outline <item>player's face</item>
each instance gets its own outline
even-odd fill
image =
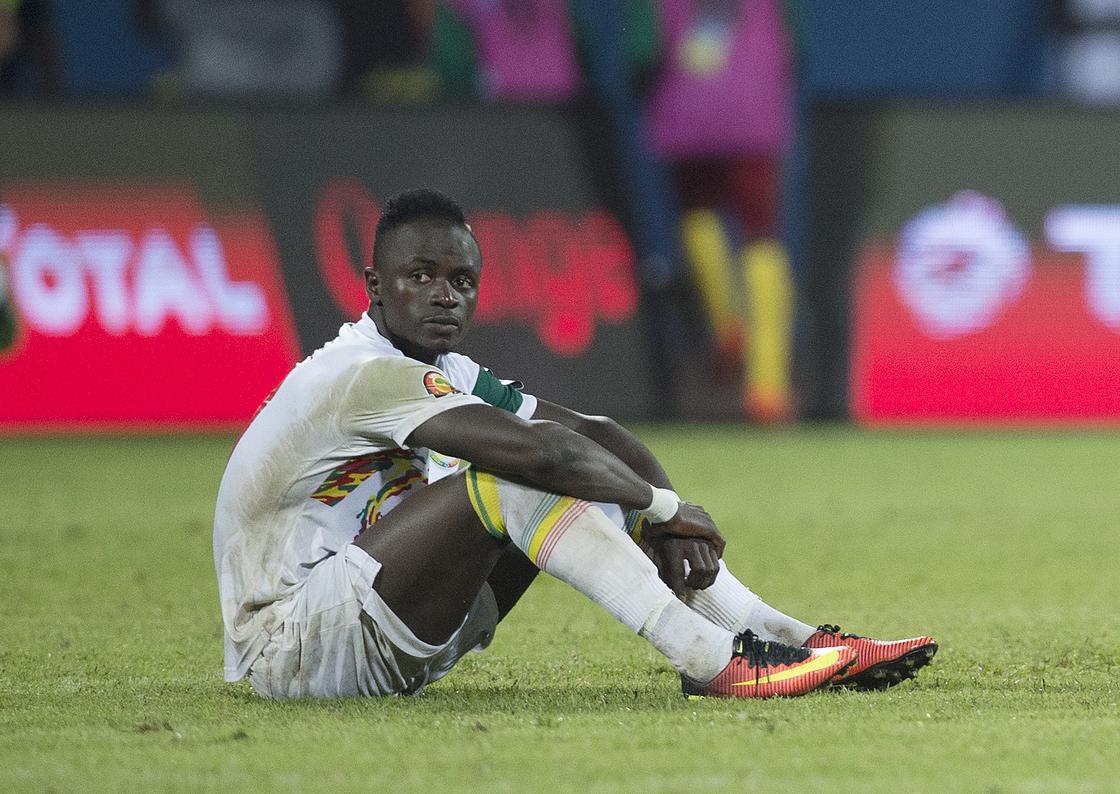
[[[481,256],[477,243],[467,229],[457,224],[435,219],[419,219],[392,229],[378,267],[366,269],[366,290],[371,302],[371,315],[381,331],[408,356],[432,364],[436,356],[453,349],[465,333],[476,306],[481,269]]]

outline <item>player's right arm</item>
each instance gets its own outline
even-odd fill
[[[470,461],[472,465],[545,490],[590,501],[620,504],[624,508],[649,511],[655,488],[619,458],[593,440],[555,421],[530,421],[454,390],[444,374],[435,368],[409,359],[378,359],[361,367],[347,390],[348,405],[343,412],[348,431],[374,439],[391,440],[404,447],[425,447],[445,455]],[[655,533],[705,539],[721,554],[725,543],[709,517],[701,509],[682,504],[672,519],[656,525]]]
[[[414,430],[407,440],[410,446],[428,447],[443,454],[471,461],[474,466],[525,482],[542,489],[592,501],[616,503],[631,509],[643,509],[649,506],[653,487],[618,458],[590,439],[558,423],[550,421],[525,420],[484,403],[453,408],[433,416]]]
[[[643,510],[651,506],[652,486],[634,472],[632,468],[594,441],[558,423],[550,421],[528,421],[488,405],[469,405],[454,408],[433,416],[414,430],[409,438],[409,445],[427,447],[448,455],[471,461],[472,465],[549,491],[595,502],[615,503],[630,509]],[[677,537],[701,538],[711,543],[718,555],[722,553],[724,541],[711,519],[702,509],[682,503],[678,513],[669,521],[656,525],[658,532]]]
[[[684,593],[685,586],[694,589],[703,589],[714,583],[719,571],[718,557],[723,552],[697,539],[674,534],[670,521],[668,525],[645,524],[642,529],[640,543],[657,565],[662,579],[678,594]],[[652,452],[632,433],[609,417],[585,415],[544,400],[539,399],[532,418],[556,421],[589,438],[612,453],[655,487],[673,489],[669,477]],[[692,515],[694,520],[704,520],[711,523],[711,518],[699,506],[685,503],[681,508],[685,515]],[[688,561],[687,577],[684,564]]]

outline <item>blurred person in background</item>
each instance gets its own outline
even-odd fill
[[[58,95],[60,88],[60,68],[51,26],[51,7],[46,0],[0,0],[0,96],[31,96]]]
[[[365,0],[331,0],[343,29],[343,63],[340,88],[343,96],[364,98],[375,101],[418,102],[432,101],[436,96],[439,88],[436,71],[426,64],[436,8],[435,0],[381,0],[373,4]]]
[[[576,55],[576,48],[567,0],[444,0],[438,5],[433,55],[450,93],[475,95],[486,101],[563,103],[574,99],[580,90],[580,78]]]
[[[1057,77],[1060,90],[1078,100],[1098,104],[1120,104],[1120,0],[1055,0],[1057,43]]]
[[[683,209],[681,234],[722,360],[734,371],[734,360],[743,355],[744,407],[751,418],[769,422],[785,420],[791,413],[789,370],[793,293],[786,251],[777,239],[781,161],[791,136],[793,93],[792,60],[778,0],[657,0],[664,43],[664,62],[648,99],[648,119],[653,147],[672,164]]]
[[[338,86],[343,64],[343,30],[336,7],[325,0],[139,0],[139,13],[143,19],[169,42],[177,64],[176,87],[189,94],[213,97],[310,98],[332,95]]]

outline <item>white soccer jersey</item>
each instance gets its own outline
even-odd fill
[[[214,554],[225,629],[225,680],[235,681],[245,676],[269,637],[287,618],[289,596],[300,588],[311,568],[342,549],[404,497],[448,469],[447,460],[425,449],[407,448],[405,441],[415,428],[438,413],[462,405],[490,403],[528,419],[536,409],[537,399],[506,386],[468,357],[453,353],[440,356],[435,367],[407,357],[379,333],[373,321],[365,314],[359,322],[342,326],[339,336],[297,365],[259,412],[234,448],[219,488],[214,527]]]

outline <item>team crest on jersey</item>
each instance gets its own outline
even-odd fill
[[[448,379],[441,373],[437,371],[430,371],[425,374],[423,381],[426,389],[433,397],[440,397],[457,392]]]

